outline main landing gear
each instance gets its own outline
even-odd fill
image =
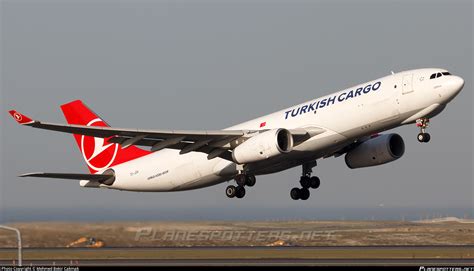
[[[246,186],[251,187],[255,185],[256,181],[256,179],[254,175],[241,173],[235,177],[235,180],[237,184],[237,186],[231,185],[228,186],[225,191],[227,196],[230,198],[235,198],[233,197],[242,198],[244,197],[246,192],[244,186]]]
[[[297,199],[306,200],[309,198],[310,194],[309,188],[316,189],[320,186],[320,179],[316,176],[312,176],[311,178],[312,168],[316,166],[316,161],[311,161],[313,162],[306,163],[302,165],[303,170],[302,175],[300,179],[301,188],[296,187],[290,190],[290,197],[294,200],[299,200]]]
[[[430,141],[430,134],[425,132],[426,128],[427,128],[429,123],[429,119],[427,118],[421,118],[417,120],[416,121],[416,126],[420,128],[420,132],[417,137],[418,141],[424,143],[426,143]]]

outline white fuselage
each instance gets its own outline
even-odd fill
[[[442,69],[419,69],[397,73],[365,83],[258,118],[227,128],[231,130],[253,130],[279,128],[293,129],[297,128],[314,127],[324,128],[325,132],[315,136],[298,145],[289,153],[249,165],[249,171],[256,175],[277,172],[329,155],[352,143],[359,138],[414,122],[417,118],[434,116],[440,113],[449,101],[453,99],[462,88],[464,83],[461,77],[451,75],[430,79],[431,74],[446,71]],[[198,152],[179,154],[179,150],[163,149],[140,158],[112,167],[116,174],[116,181],[110,186],[81,180],[81,185],[87,187],[105,187],[114,189],[136,191],[176,191],[200,188],[231,180],[238,172],[236,163],[221,158],[207,159],[207,154]]]

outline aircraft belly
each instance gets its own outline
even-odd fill
[[[180,161],[178,166],[169,171],[173,173],[168,176],[172,185],[171,191],[179,191],[195,189],[214,185],[226,181],[232,177],[226,176],[219,176],[216,172],[217,165],[222,163],[227,164],[231,164],[233,163],[219,158],[208,160],[206,154],[196,152],[180,155],[177,151],[176,153],[175,161]]]
[[[215,185],[224,182],[228,181],[232,179],[232,177],[224,177],[212,174],[210,175],[204,176],[198,179],[184,183],[171,189],[170,191],[181,191],[197,189],[201,188]]]
[[[293,151],[289,153],[281,155],[255,163],[249,164],[249,170],[257,174],[267,174],[283,170],[300,165],[307,161],[318,159],[325,156],[326,154],[334,152],[340,149],[350,143],[346,137],[333,131],[328,131],[323,134],[314,137],[294,147]]]
[[[328,130],[328,131],[320,135],[314,137],[294,147],[293,150],[290,154],[295,154],[307,152],[315,153],[323,151],[330,147],[343,143],[347,140],[347,137],[339,133],[332,131]]]

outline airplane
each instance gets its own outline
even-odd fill
[[[197,189],[235,180],[235,185],[228,185],[224,192],[230,198],[244,198],[247,187],[253,187],[257,181],[255,176],[274,173],[298,166],[303,167],[298,187],[291,189],[290,196],[293,200],[308,200],[311,190],[320,187],[320,179],[312,174],[318,159],[345,156],[345,164],[352,169],[375,166],[391,162],[401,158],[405,151],[404,139],[397,133],[380,133],[403,125],[416,124],[420,131],[417,136],[418,142],[430,142],[430,134],[426,132],[430,119],[442,112],[464,86],[464,80],[444,69],[428,68],[403,71],[361,84],[260,117],[222,130],[152,130],[113,128],[78,99],[60,106],[68,124],[59,124],[37,121],[14,110],[8,111],[18,123],[25,126],[73,134],[91,174],[75,173],[31,173],[20,175],[20,177],[37,177],[79,180],[81,187],[153,192],[178,191]]]

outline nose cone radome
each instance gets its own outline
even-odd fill
[[[448,95],[450,100],[452,99],[461,91],[464,86],[464,79],[458,76],[450,76],[449,80],[447,83],[447,90],[449,93]]]

